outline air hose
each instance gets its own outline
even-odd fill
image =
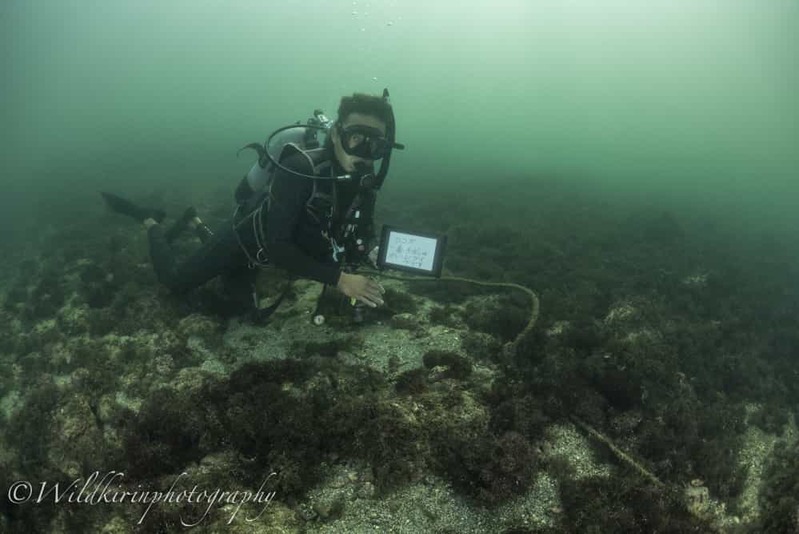
[[[445,276],[438,278],[417,277],[393,275],[374,270],[362,270],[357,271],[360,273],[371,274],[385,278],[409,282],[451,281],[468,283],[486,287],[500,287],[516,289],[524,292],[529,296],[531,303],[531,308],[530,317],[526,326],[509,344],[505,346],[505,350],[512,354],[515,351],[522,338],[530,332],[534,326],[538,318],[540,309],[540,305],[538,297],[535,292],[528,288],[519,284],[503,282],[486,282],[460,277]]]

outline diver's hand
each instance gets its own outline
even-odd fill
[[[372,307],[376,307],[385,304],[381,295],[386,292],[383,287],[378,283],[371,279],[361,275],[347,273],[343,272],[340,276],[337,288],[348,297],[356,299]]]

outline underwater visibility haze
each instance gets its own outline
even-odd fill
[[[464,3],[387,0],[175,1],[5,0],[0,6],[0,427],[0,532],[179,532],[186,520],[202,532],[245,531],[251,525],[288,532],[728,532],[790,532],[799,526],[799,449],[794,419],[799,403],[799,7],[796,1],[479,0]],[[471,280],[410,281],[383,277],[386,304],[353,322],[346,300],[327,294],[325,324],[310,323],[321,284],[298,280],[273,318],[258,323],[236,306],[219,279],[181,298],[160,287],[150,265],[147,236],[140,226],[108,210],[98,192],[106,190],[165,212],[170,222],[192,205],[211,227],[230,223],[236,186],[253,164],[255,152],[237,150],[321,109],[334,119],[342,95],[381,93],[389,88],[399,144],[377,203],[375,222],[448,237],[443,276]],[[273,499],[246,503],[231,523],[231,507],[158,505],[144,514],[142,505],[14,502],[9,490],[19,480],[62,484],[112,470],[126,473],[116,488],[166,490],[180,473],[203,488],[255,492],[265,480]],[[183,258],[201,245],[185,235],[174,245]]]

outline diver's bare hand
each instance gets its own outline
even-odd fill
[[[385,291],[383,287],[375,281],[362,275],[346,273],[341,273],[337,287],[340,291],[350,298],[354,298],[372,307],[376,307],[384,304],[382,296]]]

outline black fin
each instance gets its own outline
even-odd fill
[[[163,210],[140,207],[129,201],[123,198],[113,194],[105,192],[100,192],[109,207],[115,212],[120,214],[129,216],[142,223],[145,219],[152,218],[158,222],[162,222],[166,215]]]

